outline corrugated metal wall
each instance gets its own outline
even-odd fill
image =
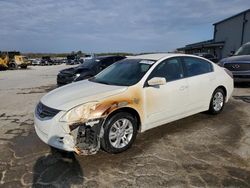
[[[231,51],[236,51],[242,44],[242,33],[244,18],[244,14],[241,14],[237,16],[223,22],[219,23],[215,26],[216,31],[215,34],[215,42],[224,41],[225,41],[225,46],[221,49],[217,49],[217,53],[220,59],[228,56],[229,55]],[[250,42],[250,11],[246,12],[246,20],[248,20],[245,24],[244,31],[243,44],[247,42]]]
[[[250,11],[246,13],[246,18],[247,22],[245,24],[244,38],[243,42],[246,43],[246,42],[250,42]]]

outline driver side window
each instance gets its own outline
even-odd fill
[[[184,77],[184,74],[181,61],[180,58],[170,58],[172,59],[168,59],[162,62],[156,67],[155,68],[150,75],[148,79],[148,80],[154,77],[164,77],[166,80],[168,82],[176,80],[181,79]]]

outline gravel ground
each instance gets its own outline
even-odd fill
[[[202,113],[159,127],[138,135],[137,139],[132,148],[121,154],[112,155],[101,151],[97,154],[92,156],[77,156],[71,153],[61,154],[50,149],[46,144],[42,143],[36,135],[33,126],[33,112],[36,104],[45,93],[56,87],[56,75],[60,69],[65,69],[66,65],[43,67],[31,67],[27,70],[5,71],[0,72],[0,152],[0,187],[108,187],[225,187],[250,187],[250,85],[237,85],[232,98],[225,107],[224,112],[217,116],[213,116]]]

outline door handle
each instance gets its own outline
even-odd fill
[[[178,89],[181,91],[182,91],[188,88],[188,86],[182,86]]]

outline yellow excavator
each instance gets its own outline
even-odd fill
[[[10,70],[17,69],[19,67],[24,69],[28,68],[26,67],[31,64],[31,63],[26,56],[20,55],[20,52],[0,52],[0,69],[12,69]]]
[[[1,55],[0,58],[0,69],[8,69],[9,59],[9,57],[7,55],[3,56],[5,55]]]

